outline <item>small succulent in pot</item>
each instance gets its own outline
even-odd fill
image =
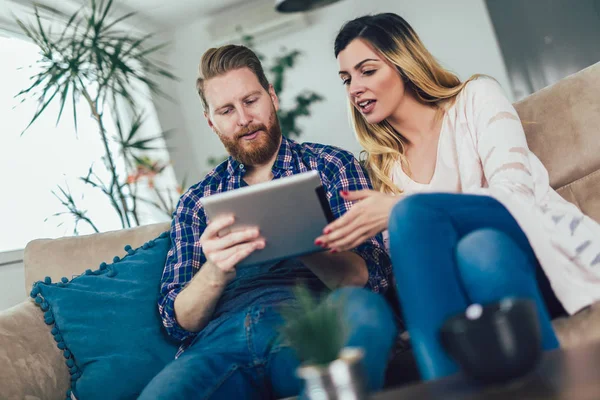
[[[303,286],[297,286],[294,291],[297,301],[293,304],[282,308],[281,313],[284,323],[280,330],[284,340],[296,353],[302,364],[298,369],[297,375],[305,381],[305,394],[308,399],[314,400],[361,399],[366,398],[365,374],[362,369],[363,350],[359,348],[344,347],[349,333],[343,317],[344,297],[322,299],[316,296]]]

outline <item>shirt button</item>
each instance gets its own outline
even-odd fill
[[[239,168],[242,170],[245,168],[244,164],[240,164]]]

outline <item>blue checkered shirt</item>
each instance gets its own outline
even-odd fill
[[[230,157],[212,171],[200,182],[189,189],[180,199],[174,214],[171,227],[172,247],[168,253],[161,283],[159,302],[159,309],[164,325],[171,336],[183,342],[196,334],[186,331],[177,323],[174,311],[175,298],[201,267],[206,260],[199,240],[207,224],[207,219],[200,201],[202,197],[243,187],[244,165]],[[371,188],[370,180],[356,159],[351,153],[335,147],[309,143],[298,143],[284,137],[272,170],[275,179],[312,170],[318,170],[334,217],[339,217],[350,209],[352,203],[344,200],[338,193],[343,190],[359,190]],[[365,260],[368,271],[368,280],[365,287],[375,292],[385,293],[391,281],[391,263],[384,247],[381,235],[377,235],[353,250]]]

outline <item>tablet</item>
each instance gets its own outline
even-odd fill
[[[321,247],[314,244],[315,239],[321,235],[325,226],[334,220],[318,171],[310,171],[205,197],[200,200],[209,219],[214,219],[220,215],[235,214],[235,221],[230,230],[243,227],[259,227],[261,236],[266,240],[266,248],[257,250],[237,265],[244,266],[276,261],[301,255],[322,251]]]

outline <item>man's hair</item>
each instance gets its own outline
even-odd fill
[[[203,54],[199,67],[199,76],[196,82],[196,87],[199,94],[205,111],[209,109],[204,90],[205,82],[210,79],[224,74],[230,71],[243,68],[249,68],[256,76],[259,82],[264,89],[268,91],[269,87],[269,83],[266,77],[261,63],[257,55],[250,49],[244,46],[238,45],[226,45],[218,48],[211,48]]]

